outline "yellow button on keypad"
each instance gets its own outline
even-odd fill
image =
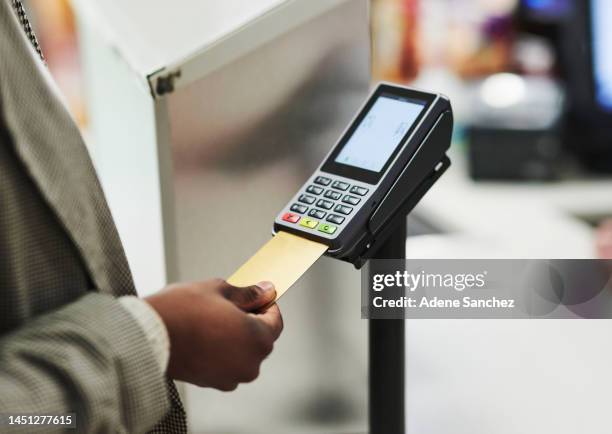
[[[319,222],[316,220],[306,217],[305,217],[301,219],[300,224],[302,226],[313,229],[317,226]]]

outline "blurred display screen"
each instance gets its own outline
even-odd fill
[[[600,106],[606,110],[612,111],[612,0],[591,0],[591,9],[593,60],[593,65],[595,88],[595,97]]]
[[[427,103],[391,95],[382,94],[375,102],[369,111],[345,145],[335,160],[338,163],[376,172],[380,172],[403,138],[424,108]]]
[[[557,19],[566,16],[571,11],[572,7],[570,0],[523,0],[522,3],[533,16],[543,19]]]

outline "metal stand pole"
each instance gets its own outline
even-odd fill
[[[379,319],[371,319],[369,324],[369,434],[405,434],[405,320]],[[406,224],[404,219],[386,242],[382,245],[374,256],[375,259],[405,259]]]

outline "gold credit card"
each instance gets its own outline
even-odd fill
[[[252,285],[262,281],[270,281],[275,285],[277,301],[314,263],[318,258],[324,254],[328,247],[324,244],[312,241],[280,230],[275,236],[271,239],[230,277],[226,280],[231,284],[240,287]]]

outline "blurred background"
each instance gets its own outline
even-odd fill
[[[605,0],[260,0],[146,2],[142,0],[30,0],[26,3],[48,64],[86,138],[103,183],[141,293],[154,292],[167,281],[227,276],[268,239],[273,217],[327,153],[367,94],[372,82],[387,80],[447,94],[453,103],[456,124],[451,154],[453,165],[408,219],[407,255],[414,258],[612,258],[612,42],[612,2]],[[606,401],[612,386],[610,375],[612,327],[605,321],[407,321],[407,422],[410,433],[442,433],[609,432]],[[257,381],[228,394],[186,386],[183,390],[193,433],[267,433],[366,432],[367,420],[367,321],[360,319],[359,273],[349,265],[323,257],[280,302],[287,328]]]

